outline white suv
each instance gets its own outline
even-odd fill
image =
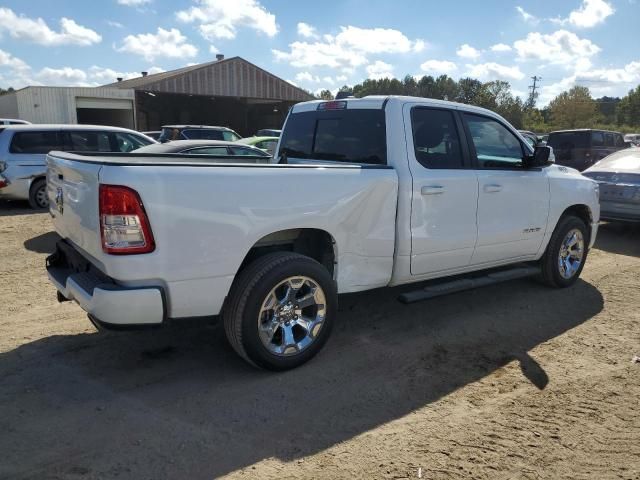
[[[152,139],[132,130],[106,126],[74,125],[8,125],[0,131],[0,199],[28,200],[33,209],[46,208],[48,204],[46,193],[46,154],[52,151],[107,152],[128,152],[156,142]]]

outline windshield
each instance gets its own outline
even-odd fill
[[[385,115],[383,110],[365,109],[345,109],[341,110],[315,111],[294,113],[289,116],[283,134],[279,154],[300,159],[325,160],[355,163],[386,164],[386,140]]]
[[[589,131],[580,131],[578,132],[559,132],[550,134],[548,140],[548,145],[555,149],[589,148]]]

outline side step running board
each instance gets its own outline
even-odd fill
[[[397,299],[403,303],[408,304],[436,297],[495,284],[508,281],[534,276],[540,273],[540,268],[531,266],[521,266],[510,269],[491,272],[484,276],[480,276],[471,278],[462,278],[443,283],[428,286],[422,289],[401,294]]]

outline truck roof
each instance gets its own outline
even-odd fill
[[[435,107],[446,108],[452,108],[486,115],[494,117],[501,118],[499,115],[492,111],[481,107],[455,102],[437,99],[421,97],[390,95],[371,95],[360,98],[350,97],[334,100],[316,100],[299,103],[293,106],[291,113],[316,110],[319,104],[334,102],[346,102],[346,108],[371,109],[383,109],[388,104],[410,104],[417,103],[431,105]]]

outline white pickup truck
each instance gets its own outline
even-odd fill
[[[53,223],[62,240],[47,261],[48,276],[58,289],[59,301],[76,300],[98,327],[116,327],[157,325],[187,317],[222,316],[229,342],[244,359],[259,367],[280,370],[298,366],[314,356],[327,340],[336,317],[337,294],[437,279],[400,297],[407,302],[537,273],[549,286],[568,287],[577,280],[596,236],[599,218],[598,185],[572,169],[549,163],[549,147],[531,148],[512,126],[495,113],[471,106],[421,98],[377,96],[326,102],[316,101],[298,104],[290,110],[273,165],[220,163],[211,158],[118,154],[77,154],[53,152],[48,156],[48,192]]]

